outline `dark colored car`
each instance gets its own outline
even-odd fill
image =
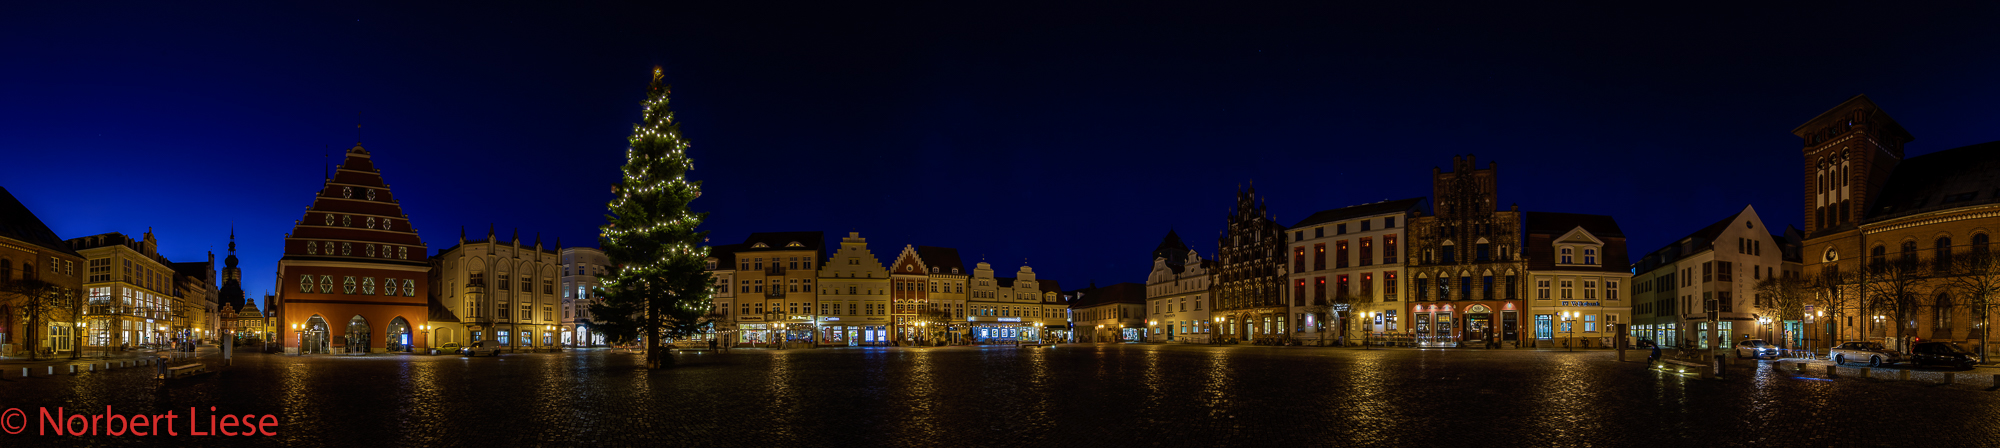
[[[1977,362],[1977,356],[1970,351],[1950,342],[1921,342],[1914,345],[1910,358],[1911,363],[1917,365],[1933,365],[1967,369],[1972,368]]]

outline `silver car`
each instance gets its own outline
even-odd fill
[[[1739,342],[1734,349],[1735,353],[1738,358],[1744,358],[1759,359],[1770,358],[1775,359],[1780,356],[1780,350],[1775,346],[1761,339],[1752,339]]]
[[[1838,364],[1845,364],[1849,362],[1862,362],[1872,367],[1903,362],[1907,360],[1904,354],[1885,347],[1881,343],[1862,341],[1847,342],[1833,348],[1829,352],[1831,359]]]
[[[461,349],[461,354],[468,356],[479,356],[483,354],[490,356],[498,356],[501,347],[498,341],[490,340],[482,340],[474,343]]]

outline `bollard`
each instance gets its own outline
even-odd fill
[[[29,368],[22,368],[22,378],[26,378],[29,377]]]
[[[75,374],[77,373],[76,366],[74,365],[69,365],[68,368],[70,374]]]
[[[1807,362],[1797,362],[1795,370],[1803,374],[1803,373],[1807,372]]]
[[[1827,365],[1826,368],[1826,374],[1827,378],[1838,378],[1837,371],[1838,365]]]
[[[1872,379],[1872,367],[1864,367],[1860,369],[1862,378],[1868,378]]]
[[[54,371],[54,366],[48,366],[47,369],[48,375],[52,376],[55,374]],[[2000,375],[1996,375],[1996,377],[2000,377]]]
[[[1950,385],[1955,383],[1955,378],[1956,374],[1948,372],[1944,374],[1944,379],[1943,384]]]
[[[1910,370],[1904,369],[1906,370],[1899,370],[1898,377],[1899,380],[1907,381],[1911,379],[1912,375]]]

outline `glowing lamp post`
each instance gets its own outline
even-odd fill
[[[1577,319],[1579,312],[1564,312],[1560,314],[1565,325],[1565,328],[1568,334],[1568,339],[1565,344],[1567,351],[1573,351],[1574,347],[1574,335],[1575,327],[1574,323]]]

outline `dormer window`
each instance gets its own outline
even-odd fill
[[[1586,248],[1584,251],[1584,264],[1593,265],[1597,265],[1596,258],[1596,249],[1592,248]]]
[[[1560,248],[1560,264],[1573,264],[1572,254],[1574,249],[1568,247]]]
[[[930,270],[931,273],[938,273],[938,268],[936,267],[932,267]]]
[[[768,248],[769,246],[763,242],[759,242],[752,245],[753,248]]]
[[[803,247],[801,243],[794,241],[786,244],[785,247]]]

